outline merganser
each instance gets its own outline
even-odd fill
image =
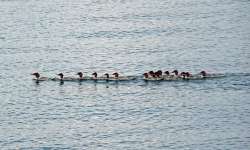
[[[98,77],[98,76],[97,72],[96,72],[92,73],[92,75],[94,77],[90,77],[89,79],[96,80],[105,80],[107,78],[105,77]]]
[[[208,73],[205,71],[201,71],[198,75],[198,77],[203,79],[204,78],[216,78],[223,77],[226,75],[220,74],[212,74]]]
[[[111,75],[113,75],[115,76],[110,78],[109,76],[109,80],[118,81],[125,81],[132,80],[136,79],[136,77],[130,76],[120,76],[119,73],[116,72]]]
[[[75,75],[78,75],[80,77],[76,79],[79,80],[87,80],[91,78],[86,76],[84,77],[83,78],[83,73],[81,72],[79,72]]]
[[[184,77],[186,74],[186,72],[181,72],[180,75],[182,77]]]
[[[94,80],[97,80],[97,72],[96,72],[92,73],[93,78],[92,76],[93,81]]]
[[[62,81],[64,76],[63,74],[64,73],[61,73],[57,74],[60,78]]]
[[[144,76],[143,79],[147,81],[156,81],[164,79],[162,78],[158,78],[155,74],[155,72],[154,74],[151,70],[149,73],[144,73],[143,76]]]
[[[120,75],[116,72],[112,74],[112,76],[113,74],[115,78],[118,78],[119,76]]]
[[[109,75],[110,74],[106,73],[103,75],[106,76],[106,79],[109,79]]]
[[[169,71],[165,71],[163,76],[165,79],[165,77],[169,78],[170,76],[170,75]]]
[[[175,76],[178,76],[178,70],[175,70],[171,72],[174,73]]]
[[[181,75],[179,74],[178,70],[174,70],[171,72],[167,71],[163,72],[165,73],[164,78],[164,80],[170,80],[168,81],[177,80],[179,79]]]
[[[96,80],[129,80],[122,77],[119,77],[119,74],[116,72],[111,75],[114,75],[114,77],[109,77],[111,76],[107,73],[106,73],[101,77],[97,77],[97,73],[95,72],[91,75],[95,76],[91,79]]]
[[[47,77],[40,77],[40,74],[37,72],[30,74],[35,76],[35,79],[32,80],[41,81],[46,81],[50,79]]]
[[[40,78],[40,74],[37,72],[30,74],[35,76],[37,80]]]
[[[114,75],[114,77],[109,77],[109,74],[107,73],[105,74],[108,80],[115,80],[116,81],[122,79],[118,76],[120,75],[116,72],[111,75]]]
[[[200,74],[204,77],[208,76],[207,75],[206,71],[201,71]]]
[[[148,74],[149,76],[155,78],[156,77],[154,71],[149,71]]]
[[[163,78],[163,80],[165,80],[170,81],[179,79],[180,75],[178,74],[178,70],[175,70],[170,73],[175,73],[173,75],[169,73],[171,72],[167,71],[164,72],[165,74]]]
[[[208,73],[205,71],[201,71],[200,74],[201,74],[203,78],[219,78],[227,76],[224,74],[218,73],[214,74],[212,73]]]
[[[188,72],[182,72],[181,75],[182,78],[185,79],[193,79],[191,74]]]
[[[77,72],[79,73],[75,74],[79,76],[79,79],[82,79],[83,77],[83,73],[81,72]]]
[[[172,80],[172,76],[174,75],[170,75],[169,71],[165,71],[163,77],[164,80]]]
[[[165,71],[165,73],[164,71],[165,75],[169,76],[170,75],[169,71]]]
[[[173,75],[171,75],[172,80],[176,80],[180,78],[180,74],[179,74],[178,70],[175,70],[171,72],[175,74]]]
[[[148,79],[149,77],[148,73],[144,73],[144,75],[143,73],[144,79]]]
[[[188,77],[192,77],[192,74],[188,72],[186,72],[186,76]]]
[[[159,71],[155,72],[156,77],[161,78],[162,76],[162,71],[161,70],[157,70]]]
[[[184,79],[185,78],[187,77],[187,72],[181,72],[178,76]]]
[[[72,77],[64,77],[64,74],[62,73],[58,73],[60,74],[56,74],[61,78],[54,78],[51,80],[55,80],[66,81],[72,81],[75,79]]]
[[[109,75],[108,74],[104,74],[107,76],[108,80],[113,81],[126,81],[135,79],[135,77],[129,76],[131,77],[127,76],[120,76],[119,73],[116,72],[111,75],[114,75],[114,77],[109,77]]]

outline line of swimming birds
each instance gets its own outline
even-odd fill
[[[160,70],[159,70],[155,72],[154,71],[150,71],[143,74],[144,75],[140,77],[132,76],[120,76],[120,74],[116,72],[111,75],[113,76],[111,76],[107,73],[106,73],[102,76],[98,77],[98,76],[97,72],[92,73],[92,76],[84,76],[82,72],[79,72],[75,74],[79,77],[65,77],[63,73],[61,73],[57,74],[58,77],[51,78],[47,77],[43,77],[37,72],[30,74],[34,76],[36,77],[32,80],[41,81],[50,81],[48,80],[55,81],[77,81],[92,80],[96,81],[100,80],[107,81],[126,81],[138,79],[138,78],[147,81],[157,81],[164,80],[168,81],[175,80],[192,80],[203,79],[208,78],[215,77],[215,74],[210,74],[205,71],[202,71],[196,74],[192,74],[188,72],[182,72],[179,74],[178,70],[175,70],[171,72],[167,71],[164,72],[164,73]]]

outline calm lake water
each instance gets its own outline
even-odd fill
[[[0,0],[0,149],[132,149],[224,149],[237,150],[250,149],[250,0],[98,0]],[[111,73],[117,71],[124,75],[134,75],[139,76],[144,72],[157,69],[188,71],[195,73],[204,70],[213,73],[222,73],[226,77],[203,80],[189,81],[155,82],[146,82],[139,80],[124,82],[66,82],[62,84],[53,81],[34,83],[30,74],[37,71],[45,76],[54,77],[58,73],[62,72],[67,76],[71,76],[80,70],[89,75],[95,71],[101,74],[107,72]]]

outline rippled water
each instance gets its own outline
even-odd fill
[[[76,0],[72,1],[62,0],[0,0],[0,145],[1,149],[171,149],[250,149],[250,22],[250,0],[136,0]],[[44,75],[53,77],[61,71],[67,75],[73,75],[80,70],[89,75],[95,71],[102,73],[118,71],[126,75],[140,75],[146,71],[159,69],[166,70],[178,69],[182,71],[190,71],[195,73],[205,69],[209,72],[226,74],[225,78],[219,78],[193,81],[147,82],[139,80],[124,82],[68,82],[62,83],[50,81],[37,84],[31,80],[30,73],[37,71]]]

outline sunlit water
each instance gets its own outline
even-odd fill
[[[0,0],[0,145],[1,149],[178,149],[250,149],[250,23],[250,0],[139,0],[135,1],[127,0]],[[66,82],[62,84],[52,81],[36,83],[32,81],[31,73],[37,71],[46,76],[54,77],[57,73],[62,72],[69,76],[73,76],[76,72],[81,71],[89,75],[95,71],[101,73],[117,71],[124,75],[133,75],[140,76],[143,72],[157,69],[168,70],[176,69],[196,73],[203,69],[213,73],[223,73],[226,77],[203,80],[160,82],[145,82],[141,80],[122,82]]]

